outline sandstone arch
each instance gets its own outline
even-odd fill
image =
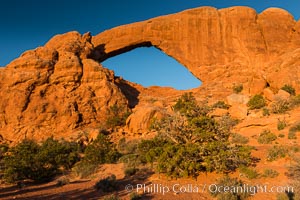
[[[201,7],[174,14],[155,18],[142,22],[135,23],[114,28],[103,32],[93,37],[92,42],[95,47],[94,58],[100,62],[111,57],[131,50],[138,47],[145,46],[154,46],[175,59],[180,63],[188,68],[194,76],[203,82],[203,86],[214,87],[218,84],[223,83],[218,86],[224,89],[231,88],[232,83],[237,82],[244,83],[247,89],[250,93],[255,93],[260,92],[268,83],[275,88],[280,87],[268,79],[268,66],[275,60],[287,52],[291,52],[300,47],[300,26],[289,13],[281,9],[273,8],[268,9],[258,15],[254,9],[246,7],[234,7],[218,10],[212,7]],[[296,86],[296,83],[291,83]]]
[[[144,89],[115,77],[113,72],[101,66],[100,62],[111,57],[141,46],[154,46],[175,59],[193,73],[193,75],[202,81],[201,87],[194,91],[198,96],[223,98],[232,93],[232,87],[234,83],[243,83],[244,87],[243,93],[257,94],[262,93],[264,88],[268,87],[275,92],[285,84],[291,84],[300,93],[300,21],[296,22],[289,13],[281,9],[270,8],[259,14],[252,9],[245,7],[235,7],[218,10],[211,7],[202,7],[170,15],[155,18],[145,21],[117,27],[94,36],[87,34],[82,35],[77,32],[71,32],[53,37],[45,46],[25,52],[18,58],[0,70],[0,135],[8,140],[16,141],[26,137],[42,139],[51,135],[58,136],[63,133],[64,137],[77,135],[75,130],[95,127],[107,118],[106,112],[109,107],[116,104],[132,107],[128,102],[130,96],[138,94],[139,90],[148,93]],[[156,95],[160,96],[173,94],[173,90],[164,91],[156,90]],[[126,88],[123,83],[130,84]],[[122,92],[122,87],[127,93]]]

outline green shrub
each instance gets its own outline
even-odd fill
[[[295,124],[291,127],[290,127],[288,135],[288,139],[297,139],[296,133],[300,131],[300,123],[297,123]]]
[[[242,144],[247,144],[249,142],[249,138],[246,137],[240,134],[233,134],[232,137],[232,141],[233,143]]]
[[[66,185],[70,183],[70,179],[64,176],[62,177],[60,177],[57,181],[56,185],[60,187]]]
[[[133,140],[127,141],[125,140],[127,139],[123,138],[119,140],[118,147],[118,151],[122,153],[123,154],[131,154],[135,152],[136,152],[136,151],[138,147],[138,144],[141,142],[138,140]]]
[[[255,109],[259,109],[262,108],[266,105],[264,97],[261,95],[254,95],[249,101],[247,105],[248,105],[248,106],[251,110]]]
[[[115,191],[117,188],[117,184],[116,177],[113,173],[112,175],[100,180],[97,182],[96,183],[94,187],[96,188],[94,189],[100,190],[101,190],[101,191],[106,193]]]
[[[288,134],[288,139],[297,139],[296,133],[297,132],[293,131],[290,130]]]
[[[5,153],[9,151],[9,146],[6,144],[0,144],[0,160],[4,157]]]
[[[278,193],[276,197],[277,200],[290,200],[293,198],[291,198],[285,193]]]
[[[113,194],[108,197],[105,197],[104,200],[120,200],[120,199],[117,195]]]
[[[264,107],[262,110],[263,112],[263,116],[269,116],[270,114],[270,112],[268,108]]]
[[[300,123],[298,122],[294,124],[290,129],[291,131],[298,132],[300,131]]]
[[[277,126],[278,131],[279,130],[283,130],[287,125],[286,121],[284,120],[282,120],[278,119]]]
[[[216,187],[211,187],[210,190],[210,194],[214,197],[215,197],[219,200],[244,200],[256,194],[257,192],[257,188],[253,186],[248,185],[249,190],[243,191],[242,189],[245,184],[245,183],[240,180],[239,180],[236,178],[231,178],[228,176],[222,177],[224,178],[219,179],[216,185]],[[229,191],[231,192],[226,191],[216,190],[216,188],[241,188],[234,191]]]
[[[124,106],[119,106],[116,104],[112,106],[111,106],[108,111],[108,117],[106,123],[107,127],[110,128],[116,127],[119,126],[124,126],[126,124],[126,120],[129,116],[132,113]]]
[[[285,135],[281,133],[278,135],[278,137],[283,138],[285,137]]]
[[[251,155],[251,151],[250,147],[230,143],[229,139],[230,133],[229,129],[232,123],[226,123],[222,120],[217,121],[206,113],[206,105],[201,106],[197,104],[195,100],[192,96],[186,94],[178,100],[175,107],[178,112],[165,118],[156,126],[159,136],[151,140],[143,140],[138,146],[136,154],[142,163],[150,163],[152,168],[155,163],[156,170],[160,173],[164,173],[168,176],[176,178],[183,177],[197,177],[202,172],[226,172],[233,171],[241,165],[248,165],[252,162]]]
[[[128,177],[135,175],[138,170],[137,168],[126,168],[124,171],[125,176]]]
[[[239,120],[237,119],[230,118],[232,117],[229,115],[224,115],[219,119],[218,118],[217,122],[221,128],[222,129],[229,132],[231,129],[232,128],[238,124],[239,122]]]
[[[215,103],[212,105],[212,109],[213,108],[216,109],[214,108],[228,109],[230,106],[223,101],[219,101]]]
[[[248,179],[253,179],[258,178],[260,174],[255,170],[255,169],[244,166],[241,166],[239,169],[240,173],[244,174]]]
[[[290,192],[292,191],[289,191],[290,193],[285,192],[289,195],[294,197],[290,199],[294,199],[296,200],[300,199],[300,158],[298,156],[295,158],[295,162],[292,165],[288,167],[288,170],[286,174],[285,175],[292,181],[292,185],[294,189],[293,193]]]
[[[49,162],[53,164],[57,169],[60,165],[61,166],[68,170],[77,162],[80,160],[79,154],[80,150],[79,145],[75,142],[68,142],[63,140],[59,141],[54,139],[51,137],[47,139],[41,144],[41,146],[40,151],[38,155],[41,160],[42,161]]]
[[[299,95],[291,97],[290,101],[290,105],[292,108],[296,107],[300,105],[300,93]]]
[[[291,145],[290,150],[295,153],[300,152],[300,150],[299,146],[292,146]]]
[[[194,117],[192,116],[197,115],[198,110],[198,106],[195,97],[191,94],[193,93],[185,93],[178,99],[176,103],[173,107],[174,111],[178,112],[184,115],[190,117]]]
[[[272,113],[279,114],[287,113],[285,112],[289,110],[290,110],[290,104],[288,100],[280,99],[276,100],[276,101],[272,103],[271,107]]]
[[[233,92],[237,94],[241,92],[243,89],[243,84],[236,84],[238,85],[234,85],[233,88]]]
[[[265,130],[261,133],[260,134],[257,140],[259,142],[257,143],[264,144],[270,144],[277,139],[277,136],[275,134],[268,130]]]
[[[59,174],[62,168],[69,169],[79,160],[78,148],[77,144],[64,141],[60,142],[51,138],[49,138],[40,145],[32,140],[24,140],[16,146],[11,148],[8,152],[3,161],[4,165],[4,179],[8,182],[16,182],[25,179],[29,179],[40,182],[48,181],[52,179],[55,175]]]
[[[265,169],[263,175],[263,177],[270,178],[274,178],[278,176],[279,174],[276,170],[270,169]]]
[[[286,85],[288,84],[284,85],[281,89],[287,92],[291,95],[295,96],[296,92],[295,94],[295,89],[290,85]]]
[[[96,173],[97,169],[99,168],[99,164],[91,163],[92,162],[87,162],[83,160],[79,162],[75,164],[75,165],[72,169],[72,171],[75,175],[76,176],[80,178],[86,178],[95,173]]]
[[[137,200],[142,199],[142,195],[139,194],[135,192],[132,192],[129,197],[130,200]]]
[[[91,144],[87,146],[84,152],[85,155],[83,159],[85,163],[86,162],[87,162],[95,164],[112,163],[114,163],[119,159],[121,155],[120,154],[116,149],[114,145],[110,142],[108,137],[107,136],[103,134],[99,134],[96,139]]]
[[[268,148],[267,159],[269,161],[273,161],[279,159],[277,158],[281,158],[285,157],[288,152],[288,148],[285,146],[279,145],[281,146],[276,145],[274,146],[269,149]]]

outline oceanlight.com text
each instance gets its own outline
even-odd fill
[[[255,185],[251,185],[245,184],[236,186],[232,186],[216,184],[179,184],[167,185],[154,183],[152,184],[129,184],[125,186],[125,190],[129,192],[135,192],[140,193],[140,192],[152,194],[166,194],[171,192],[174,193],[203,193],[207,192],[212,193],[247,193],[251,195],[254,195],[258,193],[293,193],[295,189],[291,186],[287,185],[261,185],[259,184]]]

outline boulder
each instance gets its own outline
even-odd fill
[[[226,101],[227,99],[227,104],[231,105],[232,106],[238,104],[247,104],[249,100],[249,97],[245,95],[241,94],[232,94],[228,96],[227,95]]]
[[[288,100],[289,99],[291,95],[287,92],[283,90],[279,90],[278,92],[274,97],[275,100]]]
[[[145,132],[149,131],[149,129],[151,125],[155,120],[159,120],[163,118],[166,114],[164,110],[160,107],[145,106],[141,106],[141,107],[136,108],[134,112],[127,118],[126,125],[129,131],[134,133],[138,133]]]
[[[265,88],[263,92],[265,99],[267,99],[269,101],[273,101],[274,99],[274,95],[273,91],[269,88]]]
[[[248,113],[248,107],[244,104],[234,104],[236,105],[232,105],[229,109],[229,113],[231,117],[237,119],[241,119],[241,120],[246,118]]]

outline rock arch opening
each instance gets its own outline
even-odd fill
[[[126,80],[140,84],[146,87],[153,86],[170,87],[174,88],[178,90],[186,90],[199,87],[201,85],[201,81],[194,76],[186,67],[182,65],[173,58],[167,55],[155,47],[149,47],[148,45],[143,47],[128,49],[125,53],[115,52],[113,55],[107,56],[111,58],[105,60],[102,62],[103,66],[115,71],[116,76],[121,76]]]

